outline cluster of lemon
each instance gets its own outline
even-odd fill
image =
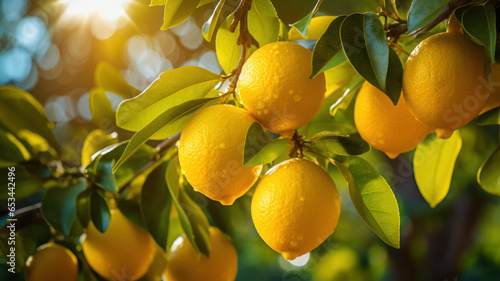
[[[438,137],[445,139],[451,137],[454,131],[466,125],[478,115],[500,105],[500,88],[493,83],[500,81],[500,67],[496,63],[490,67],[493,75],[489,75],[489,65],[485,63],[485,52],[483,47],[475,43],[461,32],[461,26],[455,18],[451,16],[448,31],[431,36],[423,41],[414,49],[406,63],[403,74],[403,90],[399,101],[395,107],[389,98],[379,90],[367,82],[363,85],[356,100],[354,114],[356,126],[362,138],[369,142],[373,147],[386,153],[390,158],[394,158],[400,154],[414,149],[430,132],[435,131]]]

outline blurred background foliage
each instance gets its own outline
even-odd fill
[[[401,250],[393,249],[383,243],[363,222],[352,206],[344,179],[332,166],[329,171],[334,178],[342,198],[342,211],[338,225],[333,235],[314,251],[292,262],[288,262],[264,244],[257,234],[251,221],[249,209],[251,198],[247,195],[228,208],[209,200],[205,207],[211,214],[225,212],[225,230],[233,235],[239,258],[238,280],[423,280],[429,275],[438,276],[458,272],[457,280],[493,280],[500,275],[500,199],[487,195],[476,183],[476,171],[494,149],[498,135],[498,128],[481,128],[469,126],[463,129],[464,147],[458,158],[449,195],[439,206],[432,210],[419,193],[412,172],[412,153],[406,153],[392,161],[374,149],[365,156],[387,180],[394,189],[401,211]],[[129,84],[140,90],[145,89],[161,72],[187,65],[199,66],[216,73],[222,73],[214,49],[214,42],[205,42],[199,28],[209,17],[215,2],[199,9],[184,23],[167,31],[160,31],[163,19],[163,7],[149,7],[150,0],[104,0],[110,4],[96,13],[80,14],[83,7],[70,0],[0,0],[0,85],[10,84],[32,93],[43,105],[48,119],[55,122],[54,133],[67,160],[79,163],[81,149],[85,136],[94,129],[99,128],[109,133],[117,130],[114,124],[93,124],[89,108],[89,90],[94,87],[94,71],[99,62],[104,61],[117,68]],[[375,0],[324,1],[317,16],[375,11],[380,4]],[[312,0],[273,0],[280,17],[285,24],[293,23],[305,16],[317,2]],[[37,246],[47,241],[52,234],[44,223],[23,228],[16,234],[26,243],[21,243],[24,253],[32,253]],[[39,202],[42,191],[18,202],[18,207]],[[411,3],[407,1],[396,1],[403,18]],[[7,273],[5,264],[0,264],[0,280],[15,280]],[[122,98],[110,93],[106,93],[115,110]],[[0,211],[4,215],[6,204],[1,200]],[[231,0],[226,5],[235,7],[239,1]],[[89,5],[97,1],[88,0]],[[24,280],[20,274],[17,280]]]

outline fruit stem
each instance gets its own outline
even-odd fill
[[[297,131],[295,131],[291,139],[290,140],[290,145],[294,146],[293,147],[288,156],[292,158],[296,151],[297,153],[297,157],[299,158],[303,158],[303,149],[304,151],[306,141],[304,141],[304,137],[300,135],[299,135]]]

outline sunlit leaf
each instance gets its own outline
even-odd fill
[[[309,13],[303,18],[297,22],[292,25],[294,27],[300,32],[303,37],[306,37],[307,31],[312,18],[318,10],[323,1],[324,0],[318,0],[317,4],[316,5],[313,10]]]
[[[325,131],[317,134],[312,137],[308,145],[312,146],[313,150],[327,157],[333,157],[336,155],[341,155],[345,156],[354,155],[359,155],[368,152],[370,149],[370,145],[365,141],[360,138],[340,135],[332,132]]]
[[[42,204],[41,211],[44,218],[54,229],[68,237],[72,225],[76,215],[76,199],[79,193],[86,189],[86,183],[85,179],[80,179],[61,188],[57,187],[51,188],[45,191],[42,200]]]
[[[93,192],[90,198],[90,213],[91,219],[93,224],[99,232],[104,233],[109,225],[111,218],[110,211],[105,199],[97,192]]]
[[[180,24],[192,14],[197,7],[201,0],[168,0],[165,2],[164,13],[164,22],[160,30],[166,30],[172,27],[176,26]]]
[[[194,66],[188,66],[164,72],[145,90],[141,94],[134,98],[123,101],[118,108],[116,113],[118,126],[124,129],[132,131],[138,131],[142,129],[156,118],[168,110],[187,101],[206,97],[209,92],[220,82],[220,76],[202,68]],[[169,137],[176,133],[166,128],[157,132],[153,139],[164,139]]]
[[[451,0],[413,0],[411,4],[410,8],[408,12],[408,34],[410,34],[417,31],[423,27],[434,19],[443,11],[450,1]]]
[[[120,73],[113,66],[108,63],[104,62],[100,62],[97,66],[94,73],[94,81],[95,85],[106,91],[114,93],[120,96],[125,99],[135,97],[140,91],[136,89],[127,83]]]
[[[415,178],[420,191],[422,195],[432,208],[438,205],[445,197],[448,193],[455,164],[456,159],[462,147],[462,140],[458,131],[455,131],[452,136],[447,141],[439,138],[433,134],[417,146],[414,156],[413,162]]]
[[[31,157],[29,152],[26,148],[14,135],[0,127],[0,145],[2,152],[0,155],[0,159],[6,161],[15,163],[28,160]]]
[[[89,104],[90,112],[92,117],[92,121],[99,126],[104,126],[107,124],[115,124],[115,113],[113,109],[112,105],[110,101],[107,97],[104,90],[101,88],[94,88],[89,91]]]
[[[331,161],[342,173],[348,182],[349,192],[354,206],[361,217],[376,234],[387,244],[395,248],[400,248],[400,219],[399,208],[394,194],[389,185],[383,177],[365,160],[355,156],[349,157],[349,168],[337,161],[333,160]]]
[[[278,40],[279,31],[280,25],[279,21],[278,16],[274,7],[270,0],[253,0],[251,8],[248,12],[247,19],[247,23],[248,29],[250,33],[258,42],[260,47]]]
[[[500,143],[495,150],[491,155],[481,167],[478,172],[478,182],[483,189],[487,192],[495,195],[500,196]]]
[[[228,75],[235,68],[240,58],[242,47],[239,45],[237,45],[237,41],[239,34],[239,23],[234,32],[229,31],[234,15],[232,14],[226,18],[219,28],[217,32],[215,45],[216,47],[216,52],[219,63],[224,72]]]
[[[312,72],[311,77],[313,77],[320,73],[336,66],[340,64],[347,59],[343,50],[342,49],[342,43],[340,37],[340,29],[343,21],[345,20],[346,16],[340,16],[335,18],[328,27],[324,34],[320,37],[315,46],[313,52]]]
[[[244,157],[243,166],[245,167],[259,165],[269,163],[276,159],[283,151],[289,142],[289,139],[273,139],[264,131],[259,123],[255,122],[249,127],[247,132],[246,137],[244,148]]]
[[[114,144],[118,143],[118,138],[109,134],[102,130],[96,129],[91,132],[87,135],[85,139],[82,147],[81,158],[81,166],[83,167],[90,163],[92,159],[92,155],[104,148]]]
[[[222,9],[226,1],[227,0],[220,0],[217,5],[215,9],[209,19],[203,24],[202,29],[202,33],[206,41],[211,42],[213,34],[217,25]]]

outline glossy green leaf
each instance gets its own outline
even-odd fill
[[[253,0],[251,8],[248,12],[247,19],[247,26],[250,33],[257,41],[259,44],[259,48],[270,43],[278,41],[278,39],[280,24],[277,13],[273,5],[270,0]]]
[[[217,25],[222,9],[226,1],[227,0],[220,0],[217,5],[209,19],[203,24],[202,29],[202,33],[206,41],[211,42],[213,34]]]
[[[456,159],[461,149],[462,141],[459,131],[455,131],[450,139],[444,140],[439,138],[434,134],[417,146],[414,156],[413,162],[415,178],[421,194],[428,203],[433,208],[439,204],[445,197],[448,193],[455,164]]]
[[[289,139],[273,139],[266,133],[258,122],[254,122],[249,128],[247,132],[246,137],[244,148],[244,157],[243,166],[245,167],[265,164],[271,162],[277,158],[283,151],[289,142]]]
[[[42,204],[41,211],[45,221],[51,225],[55,230],[67,236],[68,236],[72,225],[76,215],[76,199],[79,193],[86,189],[86,183],[85,179],[79,179],[61,188],[55,187],[46,190],[42,198]]]
[[[160,30],[166,30],[172,27],[179,25],[191,15],[197,7],[201,0],[167,0],[165,4],[164,11],[164,22]]]
[[[389,48],[389,66],[387,75],[386,86],[385,94],[390,98],[394,105],[398,105],[397,104],[401,95],[402,89],[403,67],[401,62],[396,52],[391,48]]]
[[[9,131],[20,140],[28,144],[35,152],[48,150],[47,144],[59,150],[59,145],[51,130],[53,124],[49,122],[44,113],[42,105],[30,94],[22,90],[9,85],[0,86],[0,123],[5,129]]]
[[[78,194],[76,201],[76,211],[77,217],[81,225],[85,228],[87,228],[89,223],[91,219],[90,214],[91,204],[90,206],[91,200],[91,196],[93,192],[92,190],[88,189]]]
[[[172,200],[168,188],[166,180],[166,175],[167,163],[164,163],[155,169],[147,178],[143,186],[141,194],[141,212],[148,230],[159,246],[165,250],[167,245],[170,212],[172,204]]]
[[[104,161],[100,160],[97,164],[95,172],[91,178],[93,181],[93,183],[107,191],[114,193],[116,193],[118,190],[116,183],[115,178],[112,172],[113,168],[113,161]]]
[[[487,192],[495,195],[500,196],[500,143],[495,150],[482,166],[480,168],[478,172],[478,182],[483,189]]]
[[[115,124],[115,113],[113,109],[112,105],[110,101],[107,97],[104,90],[101,88],[94,88],[89,91],[89,104],[90,112],[92,117],[92,121],[98,126],[102,126],[106,124]]]
[[[105,91],[111,92],[116,94],[120,96],[125,99],[134,97],[141,92],[130,85],[129,85],[119,72],[113,66],[108,63],[104,62],[100,62],[97,66],[94,73],[94,81],[95,85],[101,88]]]
[[[340,135],[332,132],[325,131],[317,134],[312,137],[309,144],[313,150],[327,157],[333,157],[336,155],[341,155],[345,156],[354,155],[359,155],[367,152],[370,150],[370,146],[367,142],[360,138]]]
[[[0,127],[0,145],[2,152],[0,155],[0,159],[9,162],[17,163],[19,162],[28,160],[31,157],[29,152],[26,148],[14,135]]]
[[[443,11],[450,1],[451,0],[413,0],[411,4],[410,8],[408,12],[408,34],[414,33],[423,27],[434,19]]]
[[[144,91],[136,97],[122,102],[118,108],[116,113],[118,126],[124,129],[132,131],[139,131],[159,116],[172,108],[190,100],[204,98],[220,81],[220,76],[202,68],[194,66],[188,66],[164,72]],[[156,139],[164,139],[169,137],[178,132],[164,128],[158,132],[154,137]]]
[[[342,63],[347,59],[343,50],[342,49],[342,43],[340,37],[340,29],[343,21],[345,20],[346,16],[339,16],[332,21],[325,32],[318,40],[314,48],[313,53],[312,72],[311,77],[313,77],[320,73],[336,66]]]
[[[354,68],[361,75],[369,82],[381,90],[385,92],[386,88],[386,77],[388,72],[389,58],[389,50],[384,29],[379,19],[375,14],[368,13],[366,14],[352,14],[346,17],[342,23],[340,35],[344,52]]]
[[[171,130],[174,134],[180,131],[187,122],[191,114],[205,105],[219,98],[207,98],[203,99],[198,99],[189,101],[171,108],[161,114],[132,137],[123,154],[116,163],[113,171],[115,171],[138,150],[141,145],[162,129],[167,128]]]
[[[481,115],[476,119],[475,123],[482,126],[489,125],[500,125],[500,107],[491,110]]]
[[[323,1],[324,0],[318,0],[317,4],[316,5],[312,11],[305,16],[305,17],[293,24],[291,25],[294,27],[300,32],[303,37],[306,37],[308,27],[312,19],[312,18],[318,10]]]
[[[110,211],[105,199],[97,192],[93,192],[90,198],[90,213],[91,219],[93,224],[99,232],[104,233],[109,225],[111,218]]]
[[[111,135],[100,129],[97,129],[92,131],[87,135],[85,139],[82,147],[81,158],[81,166],[84,167],[92,161],[92,156],[97,152],[104,148],[114,144],[118,143],[118,139],[116,135]]]
[[[398,204],[394,194],[389,185],[383,177],[365,160],[355,156],[349,157],[349,166],[348,168],[338,161],[333,160],[331,161],[341,172],[347,180],[351,199],[358,213],[371,229],[387,244],[395,248],[400,248],[400,216]]]
[[[470,36],[486,47],[489,53],[492,62],[496,61],[495,60],[496,33],[496,21],[495,8],[491,3],[487,5],[473,6],[469,8],[463,13],[461,23],[462,21],[462,26],[465,32]]]

